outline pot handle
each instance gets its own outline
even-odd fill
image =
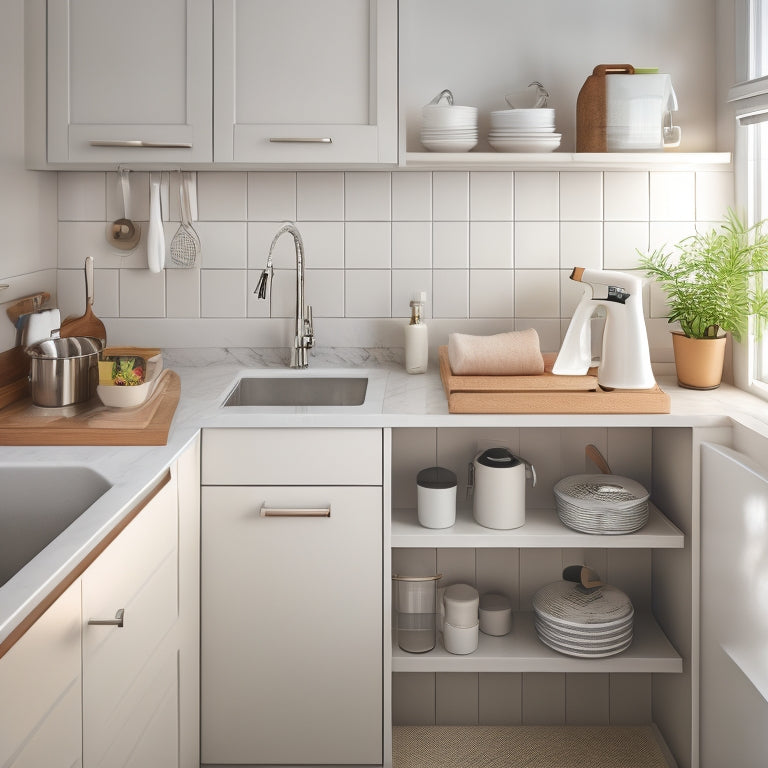
[[[522,457],[518,456],[516,457],[524,464],[525,468],[525,473],[527,478],[531,478],[532,482],[532,487],[535,487],[537,479],[535,469],[532,463],[531,463]]]

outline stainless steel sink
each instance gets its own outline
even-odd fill
[[[84,466],[9,466],[0,467],[0,586],[17,573],[98,499],[111,488],[110,482],[96,472]]]
[[[305,377],[244,377],[238,380],[237,384],[224,401],[223,406],[359,406],[365,402],[368,381],[368,377],[335,377],[309,376]]]

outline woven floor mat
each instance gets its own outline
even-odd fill
[[[670,768],[656,739],[654,729],[648,726],[397,726],[393,728],[393,768]]]

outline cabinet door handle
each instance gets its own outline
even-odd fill
[[[330,506],[321,508],[277,508],[269,507],[265,504],[261,505],[260,512],[261,517],[324,517],[328,518],[331,514],[331,510]]]
[[[267,140],[272,143],[313,143],[332,144],[332,137],[271,137]]]
[[[88,625],[111,626],[115,626],[121,629],[124,625],[124,609],[117,609],[114,619],[88,619]]]
[[[162,142],[138,140],[90,140],[90,145],[96,147],[140,148],[171,148],[190,149],[193,147],[192,143],[178,142]]]

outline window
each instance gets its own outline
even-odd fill
[[[734,106],[738,123],[736,139],[735,160],[737,179],[737,200],[740,209],[746,212],[749,225],[768,218],[768,0],[741,0],[737,7],[736,51],[743,51],[741,61],[737,62],[741,81],[730,89],[729,100]],[[768,334],[764,334],[759,343],[753,337],[736,356],[736,380],[740,386],[768,398]],[[760,279],[768,280],[764,274]]]

